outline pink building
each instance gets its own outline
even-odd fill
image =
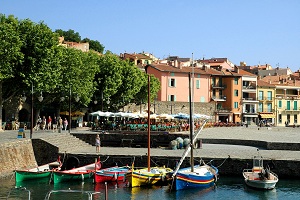
[[[160,90],[158,93],[158,101],[164,101],[185,102],[189,102],[189,81],[188,77],[189,73],[194,74],[194,76],[192,75],[193,84],[194,90],[194,102],[210,102],[210,91],[209,93],[210,85],[210,69],[206,70],[198,67],[183,67],[179,65],[179,67],[171,66],[167,64],[154,64],[145,66],[147,69],[147,73],[152,74],[159,79],[161,85]]]

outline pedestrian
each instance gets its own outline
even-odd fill
[[[46,127],[46,120],[45,116],[43,116],[42,123],[42,130],[44,131]]]
[[[63,121],[61,117],[59,117],[58,125],[59,131],[60,134],[62,131],[63,125]]]
[[[37,132],[39,130],[41,126],[42,120],[40,116],[39,115],[37,120],[36,127]]]
[[[65,118],[63,122],[64,124],[64,129],[66,132],[68,125],[68,120]]]
[[[52,128],[52,119],[50,115],[47,120],[47,130],[51,130]]]
[[[57,120],[56,116],[54,116],[53,121],[53,132],[56,132],[57,130]]]
[[[95,140],[96,150],[96,152],[99,153],[100,151],[100,147],[101,143],[100,138],[98,133]]]

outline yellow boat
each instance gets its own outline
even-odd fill
[[[148,120],[148,145],[147,162],[148,166],[147,168],[135,169],[132,165],[132,171],[131,171],[126,174],[126,178],[129,182],[129,186],[133,187],[146,186],[154,185],[158,184],[162,184],[167,181],[167,176],[168,174],[173,172],[173,170],[169,168],[161,167],[150,167],[150,120]],[[148,74],[148,119],[150,119],[150,77]]]
[[[151,167],[149,171],[148,168],[137,169],[127,173],[126,175],[126,179],[128,180],[130,186],[133,187],[147,186],[161,184],[165,184],[167,181],[167,177],[166,177],[168,174],[173,172],[174,171],[170,168],[160,167]]]

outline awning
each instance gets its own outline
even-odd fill
[[[246,114],[244,114],[243,117],[254,117],[254,118],[259,116],[256,114],[252,115]]]
[[[273,114],[260,114],[261,118],[275,118],[275,115]]]

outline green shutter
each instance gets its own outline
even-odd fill
[[[294,110],[297,110],[297,101],[294,101]]]
[[[278,104],[279,102],[278,107],[281,108],[282,106],[282,101],[280,99],[279,101]]]
[[[290,110],[290,101],[287,101],[287,110]]]

